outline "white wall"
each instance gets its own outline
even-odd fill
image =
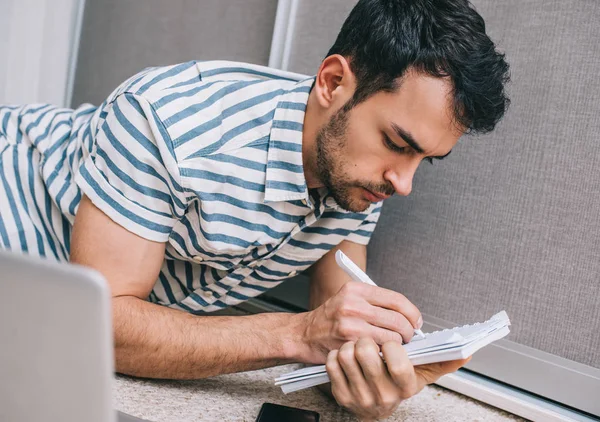
[[[78,43],[84,0],[0,0],[0,76],[0,103],[30,103],[45,102],[65,106],[69,103],[74,60]]]

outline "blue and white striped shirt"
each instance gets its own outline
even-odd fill
[[[36,132],[45,136],[28,137],[41,158],[41,175],[49,196],[62,213],[62,219],[72,223],[82,193],[115,222],[141,237],[167,244],[164,264],[150,297],[153,302],[192,312],[211,312],[258,295],[310,266],[344,239],[366,245],[377,222],[382,205],[374,203],[362,213],[347,212],[339,207],[324,187],[309,194],[304,176],[302,160],[302,132],[306,104],[314,79],[260,66],[223,61],[193,62],[147,69],[122,83],[98,109],[86,104],[77,110],[53,109],[53,114],[62,113],[69,119],[68,132],[56,128],[57,115],[52,129],[40,128]],[[0,132],[4,133],[8,143],[16,143],[10,122],[20,110],[0,108],[6,121]],[[64,234],[57,242],[68,252],[68,233]],[[37,117],[34,111],[28,119],[39,124],[50,117]]]

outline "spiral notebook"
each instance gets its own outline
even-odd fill
[[[403,345],[412,364],[417,365],[467,358],[483,347],[506,336],[509,332],[510,321],[505,311],[501,311],[485,322],[468,325],[427,333],[422,337],[416,336],[408,343]],[[283,375],[275,379],[275,384],[281,387],[285,394],[329,382],[329,378],[326,372],[325,365],[318,365],[304,368]]]

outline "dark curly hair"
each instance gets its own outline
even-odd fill
[[[347,58],[357,81],[357,87],[353,97],[344,108],[350,108],[380,91],[395,92],[407,70],[414,70],[436,77],[450,77],[453,87],[453,103],[455,119],[467,132],[484,133],[492,131],[507,109],[510,101],[506,95],[504,86],[510,79],[509,68],[504,55],[496,50],[494,42],[486,34],[484,20],[467,0],[360,0],[345,21],[337,38],[327,55],[339,54]]]

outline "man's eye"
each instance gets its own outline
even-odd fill
[[[393,142],[391,140],[388,135],[384,133],[383,135],[384,139],[384,142],[389,149],[396,152],[403,152],[405,149],[405,147],[400,147]]]

